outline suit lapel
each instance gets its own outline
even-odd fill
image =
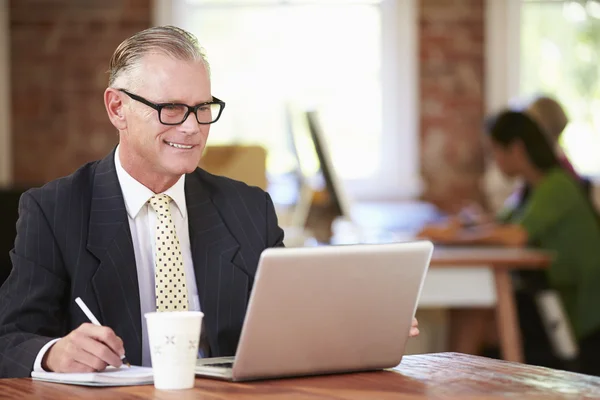
[[[204,329],[209,342],[212,356],[234,355],[236,349],[240,326],[245,314],[250,281],[244,261],[239,251],[240,245],[228,228],[222,216],[229,212],[226,200],[208,191],[209,185],[203,183],[198,172],[187,175],[185,188],[189,222],[191,250],[201,307],[204,314]]]
[[[100,261],[92,280],[100,315],[99,319],[101,323],[112,328],[124,341],[127,357],[132,364],[141,365],[142,359],[142,346],[140,300],[135,257],[126,210],[114,163],[114,151],[99,163],[94,178],[87,248]]]

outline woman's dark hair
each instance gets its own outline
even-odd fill
[[[562,167],[558,158],[550,142],[541,129],[532,119],[522,112],[508,111],[503,111],[493,118],[486,120],[486,128],[493,142],[505,147],[519,140],[523,143],[527,155],[531,163],[544,172],[556,167]],[[532,190],[531,184],[526,183],[522,189],[519,198],[517,208],[524,206],[530,195]],[[580,185],[582,192],[598,222],[600,225],[600,218],[592,201],[589,194],[584,191],[583,185]]]
[[[486,123],[488,131],[492,141],[504,147],[511,145],[517,140],[522,142],[528,157],[531,163],[542,171],[546,171],[560,165],[558,158],[547,137],[536,123],[532,119],[522,112],[508,111],[504,111]]]

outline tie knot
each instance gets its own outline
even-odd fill
[[[156,194],[149,199],[148,202],[157,214],[163,214],[169,211],[169,204],[172,200],[171,197],[166,194],[162,193],[163,194]]]

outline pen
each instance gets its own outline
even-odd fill
[[[85,304],[81,298],[77,297],[75,301],[88,318],[93,324],[98,326],[102,326],[97,319]],[[121,358],[122,362],[130,368],[130,364],[126,358],[124,354]]]

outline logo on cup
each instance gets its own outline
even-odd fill
[[[182,334],[180,335],[165,335],[161,338],[157,338],[159,343],[152,347],[152,355],[153,359],[162,362],[173,360],[181,360],[190,357],[197,358],[197,355],[199,342],[198,338],[188,336]]]

